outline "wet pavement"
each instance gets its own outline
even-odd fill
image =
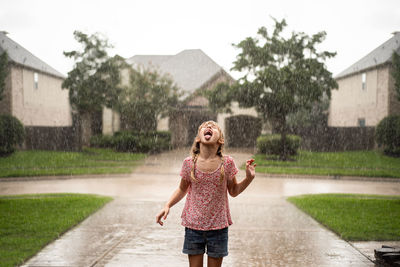
[[[181,253],[184,230],[179,222],[184,200],[173,207],[164,227],[155,224],[155,216],[178,185],[181,163],[188,153],[186,149],[151,156],[130,175],[100,176],[90,176],[56,179],[36,179],[24,181],[0,181],[0,195],[16,194],[62,192],[89,193],[112,196],[114,200],[76,227],[49,245],[27,262],[24,266],[188,266],[187,257]],[[400,182],[385,182],[319,179],[302,179],[278,178],[257,174],[256,178],[246,191],[236,198],[229,199],[234,224],[229,228],[229,256],[224,259],[223,266],[375,266],[368,258],[373,256],[373,249],[388,242],[362,242],[351,244],[347,243],[286,201],[287,196],[311,193],[355,193],[400,195]],[[251,151],[232,151],[227,153],[234,157],[238,165],[250,157]],[[238,175],[239,180],[245,176],[241,170]]]

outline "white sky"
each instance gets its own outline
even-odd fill
[[[287,31],[304,32],[309,35],[322,31],[327,31],[327,37],[320,49],[337,52],[337,56],[327,62],[328,69],[335,75],[351,65],[391,37],[393,31],[400,31],[400,0],[235,0],[114,0],[110,1],[100,0],[0,0],[0,29],[9,32],[8,36],[38,57],[65,75],[73,68],[73,61],[64,56],[63,51],[78,50],[79,46],[73,37],[73,31],[78,30],[91,34],[97,32],[104,34],[115,47],[109,51],[111,55],[117,54],[126,58],[136,55],[174,55],[185,49],[201,49],[237,79],[240,75],[229,70],[239,51],[231,45],[249,37],[256,37],[258,29],[263,25],[272,30],[273,22],[270,16],[280,19],[285,18],[288,24]]]

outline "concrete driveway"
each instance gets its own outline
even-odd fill
[[[0,194],[52,193],[57,192],[90,193],[112,196],[114,200],[99,211],[46,247],[38,254],[27,262],[26,266],[188,266],[187,257],[181,253],[184,229],[180,224],[180,216],[184,200],[173,207],[165,225],[161,227],[155,223],[155,215],[161,208],[179,183],[179,173],[182,161],[188,154],[188,148],[151,156],[130,175],[67,177],[19,181],[11,180],[0,182]],[[371,243],[349,244],[307,216],[284,199],[288,196],[310,193],[356,193],[400,195],[400,183],[321,179],[304,179],[276,178],[259,175],[244,193],[236,198],[229,199],[234,224],[230,227],[229,256],[224,259],[223,266],[375,266],[366,256],[371,256]],[[251,151],[230,150],[226,153],[234,157],[238,166],[251,156]],[[238,175],[239,180],[245,176],[241,170]]]

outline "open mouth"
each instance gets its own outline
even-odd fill
[[[213,133],[211,129],[206,129],[204,132],[204,136],[207,141],[211,139]]]

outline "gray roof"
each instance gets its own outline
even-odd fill
[[[391,62],[391,58],[394,51],[400,54],[400,32],[393,33],[393,37],[372,51],[367,55],[337,75],[335,78],[340,78],[372,68],[386,63]]]
[[[185,50],[173,56],[169,55],[160,56],[160,55],[139,55],[126,59],[127,63],[131,64],[135,68],[139,67],[148,68],[154,68],[165,74],[169,74],[177,85],[184,90],[186,95],[192,94],[195,90],[200,88],[218,73],[224,70],[200,49],[194,49],[192,50]]]
[[[0,32],[0,55],[5,51],[7,52],[9,61],[15,62],[16,63],[33,69],[42,72],[61,78],[65,78],[65,76],[44,62],[17,43],[8,37],[5,32]]]

